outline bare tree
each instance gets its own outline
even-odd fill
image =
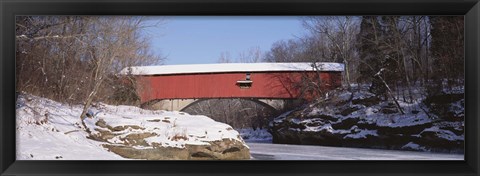
[[[85,17],[77,17],[69,16],[65,17],[33,16],[16,17],[17,27],[16,33],[17,57],[16,56],[17,64],[17,90],[21,91],[25,91],[45,97],[57,100],[68,101],[75,99],[74,92],[78,93],[84,91],[73,85],[83,85],[81,78],[86,76],[83,71],[87,67],[87,63],[80,60],[81,54],[83,51],[83,39],[89,35],[86,31],[88,26],[91,22],[91,18]]]
[[[234,61],[232,59],[229,52],[222,52],[220,55],[219,59],[218,60],[219,63],[230,63]]]
[[[232,58],[230,52],[224,52],[220,53],[220,56],[218,60],[216,61],[219,63],[235,63],[233,62],[240,63],[251,63],[260,62],[264,60],[263,58],[264,58],[263,54],[260,48],[258,47],[252,47],[248,49],[239,53],[237,58]]]
[[[243,63],[250,63],[261,62],[263,59],[263,54],[260,48],[261,47],[254,47],[250,48],[246,51],[239,53],[238,62]]]
[[[328,40],[328,45],[333,54],[333,59],[340,62],[344,63],[345,67],[345,76],[348,88],[351,89],[351,76],[350,71],[351,65],[354,61],[356,53],[355,44],[356,39],[356,35],[358,32],[358,23],[356,17],[348,16],[315,16],[311,17],[307,17],[303,19],[303,26],[311,32],[315,36],[324,36],[324,38]]]
[[[81,116],[82,121],[85,116],[86,111],[92,102],[96,100],[109,101],[115,101],[118,93],[127,88],[131,89],[135,87],[126,87],[119,83],[123,78],[116,77],[116,73],[125,67],[135,65],[147,65],[158,64],[162,63],[162,58],[151,52],[148,38],[140,33],[147,26],[143,17],[103,17],[81,16],[18,16],[16,20],[17,70],[17,91],[23,91],[62,102],[73,103],[86,103]]]
[[[270,51],[265,54],[265,58],[262,60],[269,62],[292,62],[309,61],[308,58],[303,57],[305,56],[304,51],[305,46],[303,41],[301,40],[296,40],[292,39],[287,41],[283,41],[283,40],[275,42],[270,50]]]
[[[138,57],[138,52],[143,52],[148,48],[143,42],[138,40],[138,31],[144,27],[142,17],[100,17],[95,27],[96,31],[98,35],[90,38],[92,45],[89,46],[89,53],[92,59],[93,65],[92,75],[90,80],[93,84],[87,96],[84,100],[85,104],[80,117],[82,119],[82,123],[85,127],[83,120],[92,102],[109,75],[117,73],[120,69],[133,64],[138,64],[131,60],[132,57]],[[143,59],[150,58],[151,56],[145,54]]]

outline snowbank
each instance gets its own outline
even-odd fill
[[[128,149],[132,155],[147,151],[153,155],[166,150],[185,153],[185,157],[191,157],[188,152],[194,152],[205,147],[216,148],[211,145],[222,145],[218,147],[211,153],[213,159],[222,159],[222,156],[215,154],[235,147],[234,152],[241,150],[242,154],[248,153],[248,147],[244,142],[237,131],[233,130],[229,125],[217,122],[205,116],[195,116],[181,112],[151,111],[129,106],[114,106],[103,104],[96,104],[89,111],[96,116],[92,118],[86,118],[85,123],[91,134],[86,133],[80,126],[79,114],[81,114],[82,106],[70,106],[46,99],[30,95],[20,95],[17,105],[17,159],[21,160],[34,159],[50,160],[55,159],[80,160],[111,160],[128,158],[143,159],[153,159],[127,155],[123,149]],[[160,155],[157,158],[168,159],[183,159],[174,157],[170,158]],[[200,155],[206,159],[206,155]],[[183,152],[188,149],[187,153]]]
[[[20,95],[17,101],[16,116],[16,160],[53,160],[57,159],[70,160],[118,160],[123,158],[115,154],[104,149],[101,145],[105,143],[87,139],[88,134],[84,131],[80,129],[78,114],[81,114],[81,107],[77,106],[70,107],[50,100],[29,95]]]

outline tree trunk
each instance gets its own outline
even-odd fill
[[[388,85],[383,78],[380,77],[382,76],[379,76],[382,81],[387,88],[387,91],[390,97],[392,97],[392,98],[394,101],[396,105],[398,110],[403,114],[405,114],[403,110],[398,102],[398,101],[392,93],[391,90]]]
[[[90,107],[91,103],[92,103],[93,99],[98,91],[99,88],[102,83],[102,79],[95,81],[95,83],[94,88],[87,98],[80,117],[82,126],[86,129],[87,132],[90,133],[90,131],[87,127],[84,121],[87,112]]]

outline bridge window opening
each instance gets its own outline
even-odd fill
[[[238,86],[242,89],[247,89],[251,87],[253,82],[252,80],[251,82],[251,75],[250,73],[246,73],[246,77],[245,80],[241,80],[237,81],[236,85]]]
[[[238,86],[242,89],[247,89],[251,87],[252,85],[252,81],[248,80],[249,81],[245,80],[239,80],[241,81],[237,81],[236,85],[237,83],[237,87]]]

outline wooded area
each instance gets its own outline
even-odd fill
[[[123,97],[125,92],[116,75],[120,70],[128,66],[139,65],[154,65],[162,63],[162,58],[153,54],[151,50],[149,40],[140,34],[141,30],[146,27],[144,17],[104,17],[82,16],[25,16],[16,18],[16,73],[17,91],[23,91],[62,102],[73,103],[83,102],[88,99],[113,103],[133,100],[134,97]]]
[[[259,54],[259,48],[254,47],[242,53],[234,60],[228,52],[221,54],[218,62],[336,62],[345,64],[345,70],[343,78],[345,87],[353,93],[352,85],[370,84],[370,91],[385,100],[395,101],[399,110],[403,111],[397,101],[400,96],[404,102],[413,102],[419,97],[431,97],[441,94],[442,90],[464,85],[464,16],[361,16],[357,17],[351,16],[317,16],[315,17],[303,17],[301,21],[305,29],[309,31],[307,35],[285,41],[281,40],[273,44],[269,52]],[[312,89],[311,79],[302,83],[302,89],[307,91]],[[426,90],[422,92],[414,92],[419,88]]]
[[[309,61],[327,61],[344,63],[346,67],[345,82],[348,85],[352,83],[372,83],[372,91],[378,94],[385,94],[385,88],[381,80],[385,80],[392,88],[399,86],[411,87],[415,84],[427,85],[425,83],[439,84],[445,81],[451,83],[460,81],[459,84],[463,84],[464,68],[464,32],[464,21],[463,16],[373,16],[354,17],[331,16],[327,17],[306,17],[302,20],[305,27],[311,34],[301,38],[277,42],[266,55],[264,60],[274,62]]]
[[[123,84],[124,80],[117,76],[118,71],[128,66],[161,64],[162,58],[152,54],[148,39],[140,34],[141,30],[146,27],[144,22],[146,18],[140,17],[105,17],[83,16],[25,16],[16,18],[16,71],[17,91],[23,91],[62,102],[71,103],[83,103],[84,107],[80,118],[84,119],[88,109],[94,100],[110,103],[132,103],[138,99],[134,88],[127,86],[132,84]]]

